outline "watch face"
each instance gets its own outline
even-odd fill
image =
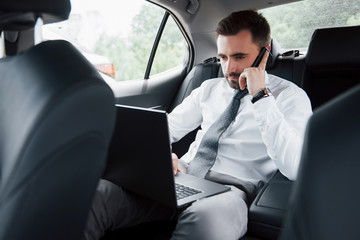
[[[266,88],[264,90],[265,95],[270,96],[271,92],[270,89]]]
[[[268,97],[269,94],[267,89],[266,87],[263,91],[265,96],[266,94]]]
[[[265,88],[261,90],[256,94],[255,94],[251,100],[252,103],[254,103],[261,99],[265,97],[271,96],[271,93],[269,89]]]

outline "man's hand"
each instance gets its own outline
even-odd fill
[[[242,74],[240,75],[239,80],[240,89],[244,91],[246,85],[250,95],[253,96],[263,89],[265,88],[265,71],[266,63],[269,55],[270,54],[266,51],[258,67],[253,67],[245,68]]]
[[[178,168],[178,164],[179,160],[176,154],[174,153],[172,153],[172,157],[173,165],[174,175],[178,174],[176,173],[178,172],[182,172],[180,173],[184,172],[182,170]]]

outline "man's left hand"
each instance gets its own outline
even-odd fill
[[[265,71],[266,63],[269,55],[270,54],[266,51],[258,67],[253,67],[245,68],[242,74],[240,75],[239,80],[240,89],[244,91],[246,85],[250,95],[253,96],[263,89],[265,88]]]

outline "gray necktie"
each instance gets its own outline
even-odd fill
[[[209,128],[205,134],[200,144],[197,152],[193,160],[191,161],[187,171],[189,174],[200,177],[205,177],[208,171],[213,165],[217,156],[218,146],[219,139],[223,132],[227,129],[230,124],[235,118],[237,114],[240,104],[240,99],[248,93],[247,89],[243,90],[236,90],[233,98],[230,104],[220,116]]]

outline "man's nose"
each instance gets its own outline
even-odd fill
[[[229,58],[227,62],[226,63],[226,71],[227,73],[236,72],[236,65],[234,60],[230,58]]]

